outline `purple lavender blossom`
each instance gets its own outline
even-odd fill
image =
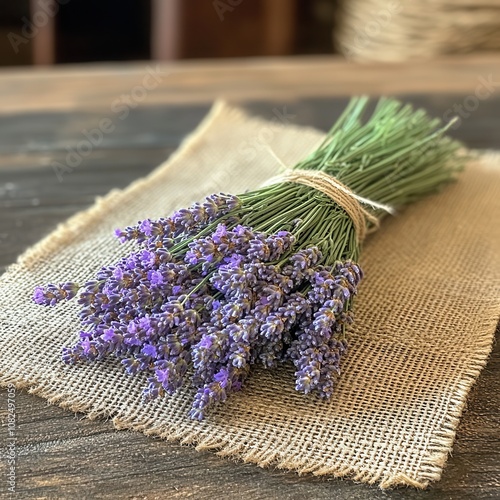
[[[314,246],[293,251],[296,237],[288,231],[267,234],[239,224],[228,216],[240,207],[239,198],[222,194],[208,196],[204,202],[176,212],[172,217],[155,220],[148,219],[114,233],[122,241],[135,240],[139,249],[114,264],[100,269],[94,278],[80,287],[74,283],[36,287],[33,298],[37,304],[50,305],[76,297],[81,307],[80,318],[83,328],[75,345],[63,348],[62,359],[67,364],[99,360],[114,355],[129,375],[146,373],[148,382],[144,390],[145,401],[175,393],[186,383],[187,374],[191,373],[191,383],[198,388],[190,414],[192,418],[202,419],[213,405],[224,402],[230,393],[241,389],[254,363],[271,369],[281,363],[292,361],[296,368],[296,389],[305,393],[315,390],[326,398],[332,393],[346,346],[344,331],[352,320],[349,307],[362,275],[358,265],[348,261],[329,266],[322,265],[323,257],[320,249]],[[216,223],[228,213],[223,223]],[[203,235],[192,237],[205,229]]]
[[[80,287],[78,284],[71,282],[67,282],[59,285],[49,284],[44,287],[40,286],[36,287],[33,294],[33,301],[39,305],[53,306],[64,300],[69,300],[75,297]]]

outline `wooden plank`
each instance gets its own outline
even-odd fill
[[[33,64],[38,65],[51,65],[55,63],[55,36],[55,19],[59,6],[56,0],[45,0],[41,3],[40,0],[30,0],[30,13],[31,21],[34,25],[37,31],[33,39]]]
[[[294,39],[296,33],[297,11],[297,0],[266,0],[263,4],[264,14],[263,18],[264,24],[264,36],[265,40],[264,47],[265,55],[273,56],[280,55],[289,55],[293,53]]]
[[[421,93],[474,95],[481,82],[489,82],[489,96],[500,93],[500,55],[495,55],[457,57],[421,63],[362,65],[355,65],[333,56],[204,61],[183,61],[161,64],[149,63],[58,66],[50,70],[38,69],[35,74],[32,69],[0,70],[0,110],[1,114],[43,110],[97,110],[110,113],[127,98],[131,108],[144,105],[208,103],[220,97],[236,101],[273,100],[277,102],[289,102],[297,98],[342,96],[365,93],[372,95]],[[141,90],[147,86],[146,92]]]
[[[151,59],[161,61],[177,59],[181,56],[182,28],[182,23],[181,12],[182,6],[180,0],[152,0],[151,5],[151,37],[150,41],[151,49]]]
[[[50,405],[41,399],[17,390],[16,407],[18,446],[17,491],[20,498],[163,498],[230,499],[238,497],[253,499],[386,499],[388,495],[373,487],[342,480],[320,478],[258,467],[220,458],[209,452],[200,453],[193,449],[126,431],[115,431],[110,422],[90,420]],[[117,125],[115,131],[99,144],[82,164],[59,182],[49,162],[55,160],[64,161],[65,144],[75,144],[80,140],[82,128],[90,128],[106,111],[94,112],[18,113],[3,117],[0,134],[0,265],[3,269],[22,251],[73,213],[90,205],[94,196],[103,194],[113,187],[124,187],[133,180],[147,173],[166,158],[203,115],[208,106],[169,106],[156,107],[142,106]],[[392,499],[495,498],[500,497],[500,390],[498,383],[500,372],[500,346],[497,342],[488,364],[469,398],[468,409],[461,422],[452,456],[441,480],[426,492],[404,489],[389,493]],[[500,99],[493,97],[486,106],[481,106],[454,132],[472,146],[500,148],[500,138],[495,127],[500,110]],[[291,122],[327,128],[347,99],[343,98],[312,98],[286,101],[286,111],[294,117]],[[468,94],[447,97],[438,93],[429,95],[413,95],[408,98],[439,116],[455,102],[463,102]],[[271,118],[283,110],[283,100],[247,102],[248,110]],[[0,457],[6,454],[6,428],[4,424],[0,429]],[[0,392],[0,418],[5,422],[6,390]],[[0,498],[5,490],[6,465],[0,465]],[[29,151],[15,154],[32,141]],[[139,138],[147,131],[149,140]]]

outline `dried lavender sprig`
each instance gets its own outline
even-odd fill
[[[212,195],[203,202],[178,211],[173,216],[155,221],[148,219],[116,233],[121,241],[135,240],[141,249],[113,265],[102,268],[94,280],[84,284],[78,296],[82,309],[80,316],[84,328],[76,345],[64,350],[63,359],[70,363],[116,355],[130,374],[145,372],[149,375],[145,398],[151,398],[175,392],[183,384],[190,362],[194,367],[193,383],[199,388],[190,416],[202,419],[208,407],[224,400],[230,392],[241,388],[252,364],[261,363],[268,368],[290,359],[296,365],[296,388],[302,392],[316,391],[325,398],[331,395],[346,346],[345,329],[352,320],[350,309],[362,273],[354,262],[359,257],[359,242],[352,223],[345,211],[320,192],[299,184],[281,183],[238,195]],[[444,137],[445,129],[437,130],[438,122],[395,101],[381,100],[372,117],[365,125],[360,121],[367,101],[363,98],[354,100],[327,136],[320,148],[294,168],[320,170],[336,177],[358,194],[378,202],[400,206],[426,194],[454,176],[463,163],[456,154],[459,144]],[[52,305],[73,295],[78,286],[73,283],[36,289],[34,301],[46,305]]]
[[[230,231],[220,224],[208,239],[216,244],[211,247],[212,254],[222,255],[221,245],[227,253],[221,258],[208,260],[212,268],[196,271],[199,262],[188,264],[176,262],[172,255],[160,248],[153,252],[145,250],[131,254],[114,265],[102,268],[97,275],[102,279],[86,282],[78,298],[82,308],[82,322],[84,326],[77,345],[63,350],[63,361],[72,364],[82,361],[94,361],[112,355],[120,359],[129,374],[148,373],[148,385],[144,392],[145,398],[150,399],[166,394],[172,394],[182,386],[190,363],[194,362],[193,382],[200,388],[193,404],[192,418],[202,418],[211,404],[224,401],[229,393],[241,388],[252,364],[260,363],[269,368],[294,357],[291,350],[298,338],[293,331],[302,322],[313,321],[313,310],[319,309],[318,296],[311,293],[321,274],[323,287],[328,270],[317,264],[323,259],[318,249],[313,247],[295,252],[285,259],[281,258],[293,247],[294,239],[290,232],[281,231],[275,235],[268,235],[239,226]],[[338,282],[346,279],[341,274],[356,275],[339,264],[336,269]],[[302,356],[302,364],[298,368],[297,377],[302,377],[308,361]],[[200,311],[190,308],[196,301],[203,306]],[[147,240],[138,238],[140,247],[148,246]],[[195,244],[203,245],[208,238],[202,238]],[[208,272],[209,279],[200,277]],[[175,286],[180,287],[173,296]],[[298,379],[297,388],[302,389]],[[58,288],[64,290],[68,284]]]

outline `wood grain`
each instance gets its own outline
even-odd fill
[[[346,82],[357,82],[356,90],[375,81],[374,92],[389,92],[398,94],[439,116],[471,94],[477,74],[494,72],[500,65],[480,59],[446,62],[451,72],[445,80],[437,82],[446,71],[441,67],[421,68],[422,74],[433,74],[430,81],[411,82],[411,75],[419,72],[407,66],[389,69],[392,75],[399,74],[397,85],[387,80],[385,88],[378,69],[340,64],[326,79],[331,84],[329,89],[313,82],[313,75],[294,82],[290,75],[311,70],[317,77],[321,67],[337,67],[333,62],[319,60],[266,63],[247,71],[243,62],[224,65],[197,64],[181,69],[183,83],[165,83],[153,106],[142,102],[122,121],[108,111],[110,95],[116,95],[140,74],[136,67],[122,66],[85,73],[82,68],[38,73],[9,73],[0,75],[0,101],[7,106],[0,122],[0,271],[15,260],[16,256],[54,228],[62,220],[91,204],[94,198],[146,174],[167,157],[205,114],[219,84],[226,94],[255,113],[270,117],[285,111],[293,123],[327,128],[345,103],[351,90]],[[115,431],[110,422],[89,420],[54,406],[21,390],[16,392],[17,478],[16,493],[19,498],[89,498],[304,499],[423,499],[458,498],[491,499],[500,497],[500,386],[500,348],[497,342],[489,362],[472,391],[458,433],[453,452],[441,480],[423,492],[410,489],[381,492],[377,488],[344,480],[318,478],[244,464],[128,431]],[[453,133],[471,147],[500,148],[499,134],[500,92],[481,104]],[[105,116],[113,118],[116,126],[81,163],[59,181],[51,165],[55,161],[65,162],[65,154],[82,140],[82,130],[90,130]],[[0,390],[0,455],[5,459],[7,434],[6,421],[7,393]],[[6,465],[0,464],[0,498],[7,498]],[[244,79],[253,74],[242,88],[231,87]],[[279,95],[288,82],[287,92]]]
[[[273,100],[279,102],[288,102],[299,97],[325,97],[367,93],[373,95],[411,93],[457,94],[472,95],[481,79],[491,76],[495,84],[494,92],[500,92],[500,55],[494,55],[456,57],[418,64],[411,62],[400,64],[355,65],[335,56],[226,60],[183,61],[172,63],[160,63],[149,62],[126,65],[109,63],[55,67],[54,69],[38,69],[35,74],[32,69],[0,70],[0,113],[42,110],[97,110],[109,113],[113,103],[123,95],[128,96],[135,87],[143,85],[144,77],[152,70],[158,77],[158,85],[151,89],[142,101],[134,102],[136,106],[164,104],[205,103],[220,97],[236,101]]]

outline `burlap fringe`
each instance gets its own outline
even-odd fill
[[[312,474],[316,476],[331,475],[337,477],[346,477],[371,484],[379,483],[380,488],[385,489],[401,485],[419,488],[426,488],[430,482],[440,479],[446,456],[450,453],[455,436],[457,424],[464,408],[467,394],[479,375],[486,362],[491,342],[491,334],[484,333],[477,341],[484,349],[478,350],[450,402],[450,406],[442,431],[431,441],[430,448],[434,451],[422,464],[423,480],[418,480],[401,473],[388,477],[381,474],[340,465],[326,466],[318,461],[311,463],[311,459],[305,460],[291,460],[282,456],[279,451],[253,448],[237,442],[224,435],[205,437],[201,431],[196,432],[191,429],[168,431],[158,426],[152,418],[146,421],[140,421],[136,415],[124,417],[109,411],[104,403],[98,404],[55,387],[45,385],[14,370],[0,374],[0,385],[5,386],[12,383],[19,389],[27,389],[29,393],[45,398],[50,403],[75,412],[85,413],[89,419],[110,418],[116,429],[128,429],[159,437],[171,441],[177,441],[185,445],[195,445],[198,450],[217,450],[217,454],[223,457],[231,457],[263,467],[274,466],[280,469],[294,470],[300,474]],[[110,210],[117,207],[120,200],[120,191],[116,190],[99,200],[93,207],[70,218],[66,223],[62,224],[51,234],[22,255],[10,269],[22,266],[30,269],[43,263],[44,256],[56,250],[61,243],[78,237],[78,234],[102,215],[103,209]],[[224,102],[218,102],[194,134],[188,137],[171,159],[185,155],[193,146],[197,138],[203,135],[207,127],[224,106]],[[139,191],[160,173],[156,170],[146,178],[135,182],[126,190],[129,192]],[[484,319],[483,332],[494,330],[495,324],[492,319]],[[500,164],[500,155],[492,152],[487,154],[488,161]],[[488,318],[496,317],[498,308],[492,307]],[[233,113],[242,113],[238,109]]]
[[[365,482],[371,485],[376,484],[383,490],[403,486],[409,486],[420,489],[428,488],[429,482],[439,480],[447,457],[451,452],[459,420],[466,405],[466,397],[487,362],[487,356],[478,356],[472,360],[473,364],[465,374],[465,378],[458,385],[458,391],[450,401],[451,405],[443,429],[436,438],[432,439],[430,448],[435,452],[422,465],[427,480],[419,481],[402,473],[386,478],[379,474],[374,474],[369,471],[358,472],[354,467],[340,466],[325,466],[320,462],[313,464],[298,460],[294,462],[283,458],[280,453],[272,450],[263,450],[249,449],[243,444],[228,440],[221,436],[205,438],[195,434],[190,430],[167,432],[155,424],[154,419],[144,423],[133,416],[126,418],[114,415],[104,406],[96,406],[77,397],[63,393],[58,389],[47,388],[29,380],[21,380],[14,374],[0,374],[0,386],[6,386],[11,382],[18,389],[26,389],[29,393],[46,399],[49,403],[74,412],[82,413],[92,421],[99,418],[110,419],[117,430],[130,430],[189,446],[195,446],[197,451],[216,450],[218,456],[238,459],[245,463],[252,463],[262,467],[274,466],[279,469],[291,470],[301,474],[311,474],[315,476],[333,476],[339,478],[349,478],[355,481]],[[490,348],[491,340],[487,334],[480,342],[486,348]],[[500,154],[490,153],[489,157],[500,164]],[[487,327],[495,327],[496,323],[487,323]],[[496,314],[496,308],[492,308],[492,315]]]

